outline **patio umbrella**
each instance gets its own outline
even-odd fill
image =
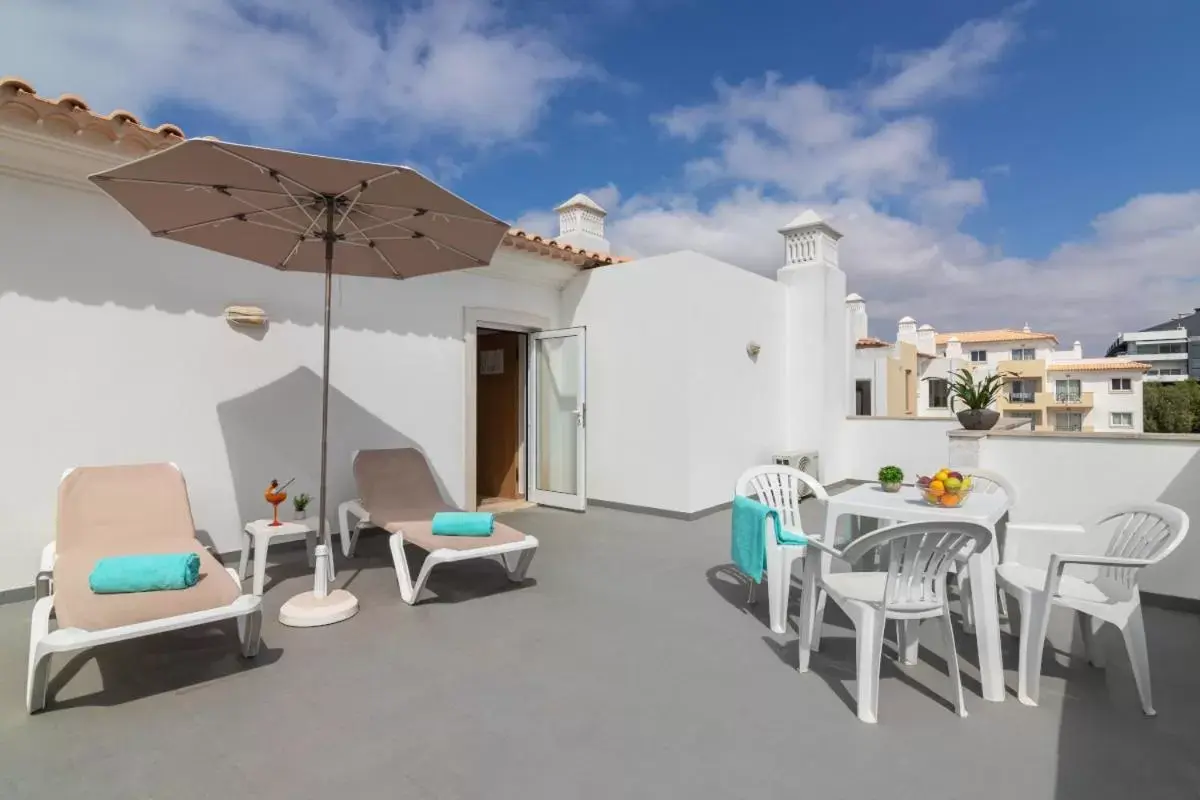
[[[90,178],[139,220],[153,235],[252,261],[286,272],[313,272],[325,274],[323,381],[319,502],[319,538],[327,558],[332,558],[327,527],[327,451],[332,275],[400,279],[487,265],[508,229],[507,225],[406,167],[345,160],[194,138]],[[291,599],[281,612],[281,620],[298,625],[328,624],[354,615],[358,601],[345,590],[328,591],[320,557],[312,591]]]

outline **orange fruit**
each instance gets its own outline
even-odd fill
[[[960,502],[960,495],[949,493],[945,493],[940,498],[940,502],[943,506],[950,507],[956,507]]]
[[[927,490],[935,496],[941,496],[945,491],[944,483],[940,480],[934,479],[929,485]]]

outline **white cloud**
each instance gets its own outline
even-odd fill
[[[385,125],[389,134],[401,140],[447,132],[472,145],[518,138],[533,129],[552,97],[569,82],[599,75],[594,68],[565,53],[548,32],[512,24],[493,0],[432,0],[403,11],[374,15],[357,0],[299,4],[282,0],[176,0],[158,3],[116,0],[7,0],[1,13],[0,46],[7,69],[23,76],[44,94],[78,93],[99,110],[121,107],[146,116],[164,102],[185,102],[282,142],[332,137],[359,123]]]
[[[937,127],[929,117],[902,111],[902,107],[967,91],[1019,34],[1012,15],[967,24],[937,47],[895,60],[896,71],[879,82],[837,90],[806,80],[790,82],[774,74],[733,86],[717,81],[712,102],[672,109],[656,118],[664,130],[694,151],[675,187],[659,194],[631,196],[609,205],[608,236],[621,255],[647,255],[690,248],[771,276],[782,264],[783,248],[777,230],[804,207],[813,207],[844,232],[840,260],[854,290],[866,296],[876,335],[894,336],[897,319],[910,314],[943,330],[1029,325],[1057,333],[1065,343],[1082,338],[1087,354],[1098,355],[1118,331],[1136,329],[1164,320],[1200,300],[1200,192],[1141,196],[1096,217],[1090,235],[1059,246],[1043,259],[1010,258],[958,228],[964,215],[986,204],[985,177],[1008,175],[1007,165],[984,170],[982,176],[958,176],[937,148]],[[553,216],[526,217],[533,229],[556,232]]]
[[[875,109],[892,110],[912,107],[925,102],[968,93],[976,87],[985,69],[999,59],[1016,38],[1018,30],[1015,12],[1000,17],[971,22],[959,28],[941,45],[927,50],[884,56],[884,63],[896,71],[887,80],[871,89],[867,95],[867,105]]]

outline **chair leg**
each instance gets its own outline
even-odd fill
[[[975,634],[975,625],[969,569],[966,564],[960,564],[957,579],[959,598],[963,622],[964,633]]]
[[[896,620],[896,628],[899,659],[903,665],[908,666],[917,665],[919,657],[919,634],[920,620]]]
[[[816,617],[819,622],[813,632],[810,647],[813,652],[819,652],[822,638],[822,624],[824,616],[826,598],[826,594],[823,590],[817,597]],[[811,561],[816,565],[815,574],[823,577],[832,571],[832,556],[827,553],[821,552],[817,558],[805,557],[807,575],[807,563]],[[804,587],[808,586],[807,578]]]
[[[768,550],[767,573],[770,629],[777,634],[784,634],[786,629],[786,612],[790,583],[789,577],[786,573],[786,562],[778,551]]]
[[[799,672],[807,672],[816,633],[823,621],[822,610],[824,593],[821,589],[818,576],[819,558],[806,558],[804,564],[805,573],[801,599],[801,609],[799,621],[799,645],[798,668]]]
[[[1078,612],[1077,617],[1086,658],[1089,664],[1095,667],[1100,668],[1104,666],[1104,655],[1098,639],[1097,635],[1104,621],[1093,616]]]
[[[1155,716],[1156,712],[1152,704],[1150,668],[1146,643],[1142,611],[1139,604],[1133,610],[1122,629],[1122,631],[1144,712],[1148,716]]]
[[[957,654],[954,630],[948,602],[944,608],[944,612],[938,623],[942,631],[946,649],[946,658],[949,676],[953,685],[955,709],[960,717],[967,717],[961,677],[960,666]]]
[[[26,696],[27,712],[32,714],[45,708],[51,652],[42,648],[42,642],[49,632],[49,621],[53,606],[53,597],[43,597],[36,601],[32,615],[28,661]]]
[[[857,678],[857,715],[861,721],[873,724],[877,722],[878,700],[883,637],[886,620],[881,613],[871,610],[864,613],[856,622]]]
[[[426,558],[415,582],[413,586],[412,595],[412,600],[407,602],[411,605],[415,605],[418,601],[422,590],[425,585],[433,567],[439,562],[435,560],[432,554],[428,554]]]
[[[1042,658],[1049,618],[1050,606],[1040,595],[1031,595],[1026,602],[1021,602],[1020,647],[1018,685],[1018,698],[1024,705],[1038,706]]]

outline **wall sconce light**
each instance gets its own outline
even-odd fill
[[[758,356],[761,351],[761,347],[757,342],[751,341],[746,346],[746,353],[752,361],[757,361]]]
[[[264,327],[268,321],[268,316],[263,309],[251,306],[231,306],[225,309],[225,319],[231,325],[238,327]]]

